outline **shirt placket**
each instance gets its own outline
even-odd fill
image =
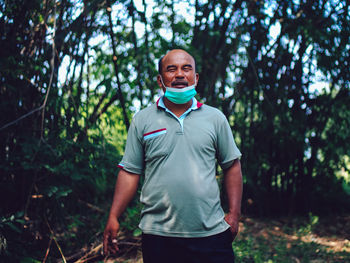
[[[197,109],[194,107],[195,103],[193,100],[192,106],[188,109],[179,117],[178,117],[165,106],[162,100],[163,99],[160,99],[161,107],[168,113],[173,117],[174,117],[177,122],[178,122],[180,126],[180,130],[176,132],[176,134],[183,135],[184,133],[184,121],[187,116],[191,111]]]
[[[184,120],[188,114],[189,114],[192,109],[191,108],[189,109],[179,117],[176,116],[176,115],[166,108],[165,110],[173,117],[176,119],[180,126],[180,131],[178,131],[175,133],[182,135],[183,135],[184,131]]]

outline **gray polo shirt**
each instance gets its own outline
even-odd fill
[[[194,98],[192,106],[179,118],[165,107],[162,97],[154,104],[140,111],[134,116],[129,130],[126,144],[125,153],[119,167],[131,173],[141,174],[145,176],[140,199],[143,205],[141,216],[141,221],[139,226],[144,233],[157,235],[179,237],[202,237],[216,234],[225,231],[229,226],[224,219],[224,213],[221,206],[219,189],[216,179],[216,159],[223,169],[230,167],[235,159],[239,158],[241,154],[234,141],[231,129],[225,116],[217,109],[200,103]]]

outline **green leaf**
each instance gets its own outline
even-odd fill
[[[138,228],[133,231],[133,236],[137,237],[141,235],[142,234],[142,230]]]

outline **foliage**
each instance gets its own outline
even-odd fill
[[[28,251],[36,251],[33,255],[39,259],[44,256],[45,247],[53,236],[58,236],[58,242],[63,241],[62,247],[64,251],[72,247],[80,247],[90,240],[94,233],[103,230],[103,223],[108,210],[105,204],[105,200],[110,199],[114,183],[114,177],[109,175],[116,175],[116,163],[120,158],[115,152],[115,148],[108,144],[103,147],[100,143],[101,138],[92,138],[95,142],[81,142],[77,148],[77,144],[64,140],[57,142],[55,148],[50,148],[43,143],[39,146],[33,143],[32,147],[40,147],[35,149],[26,149],[30,153],[35,152],[35,159],[31,154],[27,156],[28,160],[22,160],[22,167],[16,167],[29,175],[34,168],[34,186],[26,191],[27,198],[24,209],[25,216],[19,217],[10,216],[11,221],[2,220],[2,233],[8,244],[7,254],[14,260],[31,253]],[[8,183],[1,193],[8,196],[20,195],[25,193],[16,193],[16,185]],[[9,214],[15,203],[12,198],[2,203],[2,209]],[[19,234],[26,237],[25,239],[30,242],[21,249],[16,244],[19,238]],[[55,229],[55,233],[50,233],[49,228]],[[94,204],[99,209],[95,209],[90,204]],[[53,255],[60,256],[53,252]],[[28,148],[28,143],[24,143]],[[98,220],[102,223],[97,224]]]
[[[60,251],[50,242],[54,237],[68,255],[84,243],[92,242],[93,233],[101,233],[111,197],[116,173],[116,164],[122,156],[127,130],[133,113],[155,101],[159,93],[155,80],[157,73],[157,60],[171,48],[185,48],[195,56],[200,79],[197,89],[199,100],[221,109],[230,121],[237,143],[243,155],[241,160],[244,174],[244,213],[271,215],[306,213],[338,213],[349,209],[350,110],[349,33],[349,2],[344,0],[330,1],[192,1],[180,3],[176,1],[77,1],[44,1],[15,0],[0,2],[0,175],[1,218],[0,227],[0,252],[16,260],[42,260],[47,250],[51,258],[60,258]],[[135,200],[127,211],[122,226],[129,232],[135,231],[141,207]],[[242,247],[242,258],[252,243],[244,240]],[[264,254],[256,253],[256,260],[267,260]],[[323,83],[323,88],[314,89],[317,83]]]
[[[257,263],[262,262],[268,263],[281,262],[347,262],[349,259],[349,247],[343,247],[342,249],[338,246],[335,251],[328,246],[328,244],[324,244],[322,236],[317,235],[316,227],[319,230],[327,227],[324,223],[320,224],[318,216],[310,214],[309,219],[305,218],[294,218],[290,223],[281,224],[282,219],[277,220],[269,219],[251,219],[244,221],[244,228],[234,242],[233,247],[237,262],[253,262]],[[335,225],[336,221],[332,217],[330,225]],[[341,239],[341,235],[338,237]]]

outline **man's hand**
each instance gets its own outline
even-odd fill
[[[113,200],[108,219],[104,232],[103,243],[103,247],[104,255],[108,256],[110,254],[115,255],[119,250],[117,241],[117,237],[120,226],[117,218],[119,218],[122,213],[135,194],[136,193],[140,175],[128,172],[123,169],[119,171],[117,180],[115,188]]]
[[[238,234],[239,226],[239,217],[229,213],[225,215],[225,220],[230,226],[230,230],[232,234],[234,240],[237,234]]]
[[[112,255],[116,255],[119,250],[117,239],[118,232],[120,227],[119,224],[118,220],[114,217],[110,216],[107,222],[103,237],[103,251],[105,256],[112,254]]]

